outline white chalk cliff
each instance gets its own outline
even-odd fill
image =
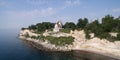
[[[53,32],[51,32],[47,31],[49,32],[45,32],[44,31],[43,36],[50,36],[48,35],[57,37],[64,36],[71,36],[75,38],[73,44],[72,45],[62,46],[56,46],[47,42],[48,41],[42,42],[38,40],[35,40],[30,38],[26,38],[24,36],[26,33],[30,35],[31,36],[38,36],[38,34],[33,33],[29,30],[21,30],[20,34],[20,38],[24,38],[24,39],[34,41],[40,44],[41,44],[46,47],[51,49],[52,48],[60,50],[69,50],[67,51],[72,50],[83,50],[96,52],[100,53],[109,54],[115,56],[119,56],[120,58],[120,41],[110,42],[108,40],[104,39],[100,39],[96,37],[95,38],[93,33],[91,33],[91,37],[94,37],[91,39],[86,39],[85,36],[84,30],[79,30],[81,31],[76,30],[72,31],[69,33],[65,33],[61,32],[54,34],[49,34]]]

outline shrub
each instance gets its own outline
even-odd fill
[[[25,35],[26,38],[30,36],[29,35],[27,32]]]
[[[45,38],[50,41],[50,43],[57,45],[63,46],[64,45],[68,44],[72,44],[72,43],[74,40],[74,38],[70,36],[71,37],[58,37],[49,36],[45,37]]]
[[[97,36],[102,39],[103,38],[108,39],[112,36],[110,34],[105,32],[106,33],[103,33],[99,35]]]
[[[37,37],[35,36],[31,36],[32,39],[37,39]]]
[[[86,36],[85,34],[86,39],[90,39],[90,35],[88,34],[90,34],[89,30],[85,29],[84,29]]]
[[[69,33],[70,33],[70,30],[72,29],[67,28],[65,29],[60,29],[60,32]]]
[[[23,30],[28,29],[26,28],[23,27],[23,28],[20,29]]]
[[[117,39],[120,40],[120,33],[117,34]]]

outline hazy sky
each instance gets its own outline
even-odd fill
[[[22,27],[26,26],[25,27],[31,24],[35,24],[36,23],[45,21],[56,22],[59,20],[62,20],[60,21],[64,22],[68,21],[77,22],[78,19],[81,18],[87,17],[90,20],[88,21],[93,21],[95,19],[99,19],[100,21],[100,18],[108,14],[110,14],[116,17],[120,16],[120,0],[0,0],[0,28],[18,28]]]

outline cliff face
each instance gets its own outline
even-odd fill
[[[85,35],[84,30],[79,31],[75,30],[76,31],[72,31],[69,33],[63,33],[49,34],[52,32],[47,32],[43,33],[44,36],[48,36],[51,35],[56,37],[65,36],[71,36],[75,38],[73,44],[72,45],[60,46],[55,46],[55,45],[50,43],[46,40],[47,41],[42,41],[29,38],[24,37],[24,36],[26,33],[30,35],[31,36],[38,36],[39,34],[32,33],[30,30],[21,30],[20,35],[19,37],[23,39],[29,40],[37,43],[43,46],[44,47],[49,48],[47,49],[52,49],[60,51],[64,51],[77,50],[83,50],[96,52],[108,54],[115,56],[120,56],[120,41],[110,42],[108,40],[104,39],[100,39],[96,37],[94,37],[94,34],[92,34],[90,35],[94,38],[88,40],[88,39],[85,38]]]
[[[111,42],[105,39],[101,39],[93,36],[95,35],[93,34],[91,34],[91,37],[94,37],[90,39],[86,39],[85,36],[85,34],[83,30],[80,31],[73,31],[72,34],[73,32],[72,36],[75,37],[75,42],[73,42],[73,47],[74,45],[73,49],[76,50],[87,50],[101,53],[106,53],[111,55],[120,56],[120,41]]]
[[[40,34],[33,33],[33,32],[27,29],[23,30],[21,30],[19,35],[21,36],[25,36],[27,34],[30,36],[39,36]]]
[[[48,40],[45,40],[46,41],[38,40],[38,39],[33,39],[29,37],[25,37],[26,34],[28,34],[29,36],[40,36],[41,34],[36,34],[30,31],[30,30],[22,30],[20,31],[19,38],[23,39],[37,44],[34,44],[34,45],[37,45],[37,46],[34,47],[39,47],[38,45],[42,46],[42,47],[46,48],[47,50],[49,50],[49,51],[71,51],[73,47],[72,45],[65,45],[65,46],[56,46],[55,44],[51,44]],[[54,33],[53,34],[51,34],[52,32],[45,32],[42,34],[43,36],[54,36],[54,37],[61,37],[61,36],[65,36],[67,37],[71,35],[66,33],[55,33],[55,34]],[[33,44],[32,45],[33,45]]]

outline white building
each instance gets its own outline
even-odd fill
[[[60,21],[58,21],[55,25],[53,29],[53,32],[59,32],[59,31],[62,27],[62,22]]]

